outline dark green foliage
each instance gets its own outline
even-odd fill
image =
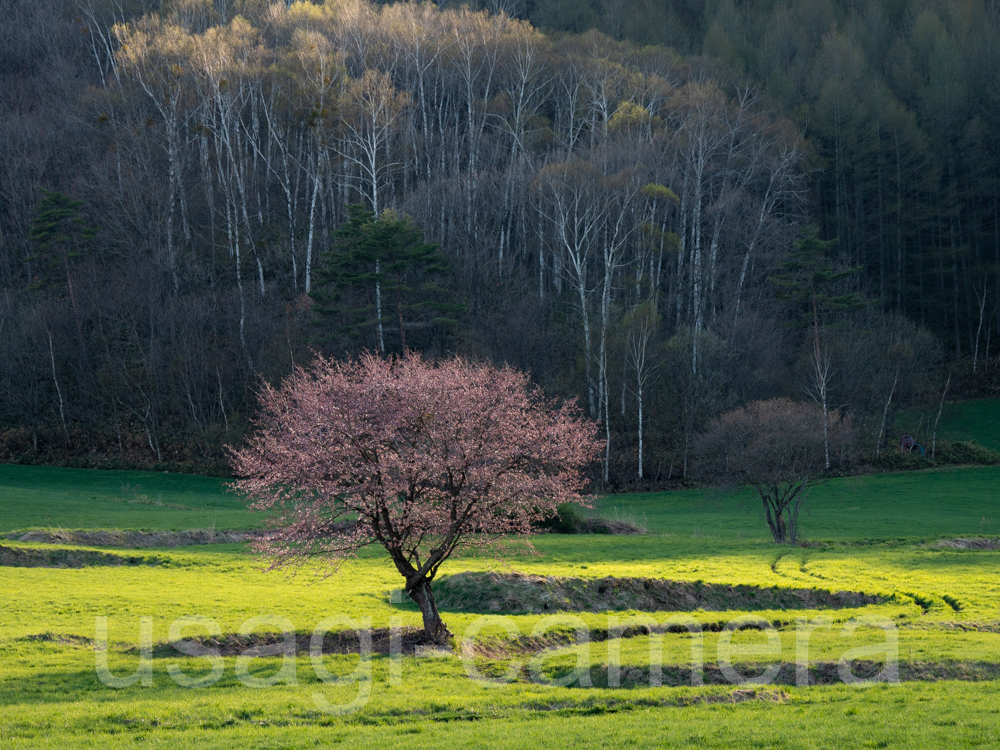
[[[335,231],[331,249],[322,256],[323,265],[317,276],[316,287],[311,294],[316,303],[314,309],[324,321],[332,322],[336,327],[321,334],[319,338],[329,340],[338,334],[345,335],[351,340],[374,340],[374,348],[383,352],[390,347],[398,351],[416,348],[415,335],[426,345],[426,339],[442,332],[457,322],[453,316],[463,308],[450,300],[450,292],[440,283],[449,269],[436,244],[423,242],[423,231],[408,217],[399,217],[389,209],[377,217],[360,203],[349,206],[349,219]],[[386,337],[394,343],[385,345]]]
[[[543,521],[537,525],[541,529],[552,533],[563,534],[573,534],[580,533],[580,527],[583,521],[582,517],[577,506],[571,503],[564,503],[558,506],[558,507],[555,515]]]
[[[599,16],[595,9],[596,4],[589,0],[551,0],[535,4],[535,9],[531,16],[532,23],[541,28],[559,29],[576,33],[582,33],[594,27],[598,22]]]
[[[802,312],[800,320],[817,327],[831,315],[860,309],[864,303],[857,293],[846,291],[844,282],[860,272],[860,267],[836,271],[833,254],[838,243],[834,240],[824,241],[819,239],[817,230],[811,227],[795,245],[787,260],[781,264],[781,273],[771,278],[778,297],[791,303]]]
[[[705,2],[701,0],[631,0],[570,3],[566,0],[535,0],[526,4],[526,16],[551,29],[576,31],[587,14],[577,8],[586,5],[595,28],[615,38],[626,38],[642,44],[665,44],[688,56],[690,64],[737,82],[750,81],[801,127],[813,156],[812,211],[822,239],[838,239],[840,251],[863,271],[857,282],[887,308],[920,320],[948,341],[956,355],[971,353],[981,341],[975,291],[989,295],[984,317],[1000,327],[1000,153],[995,135],[1000,131],[1000,60],[995,53],[1000,37],[1000,6],[988,0],[930,4],[924,0],[878,0],[866,4],[845,0],[806,0],[789,4],[763,0]]]
[[[50,191],[40,188],[43,197],[36,208],[29,238],[36,251],[28,260],[34,265],[34,276],[32,286],[37,289],[47,287],[60,287],[64,282],[71,287],[70,270],[72,263],[83,255],[85,245],[95,236],[97,228],[88,226],[80,214],[83,202],[58,191]]]
[[[993,465],[1000,464],[1000,453],[973,442],[958,441],[950,444],[941,442],[938,447],[939,454],[938,459],[940,463],[944,463],[960,465]]]
[[[973,442],[958,441],[953,443],[939,440],[937,445],[936,454],[932,459],[928,449],[926,454],[922,456],[915,452],[905,452],[897,450],[885,450],[873,463],[873,467],[882,470],[896,471],[932,468],[936,466],[991,466],[1000,465],[1000,453]]]

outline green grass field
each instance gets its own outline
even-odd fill
[[[950,441],[974,441],[990,449],[1000,451],[1000,399],[978,399],[946,404],[942,412],[938,430],[939,439]],[[918,436],[920,440],[930,443],[930,433],[937,415],[936,409],[927,411],[913,410],[904,412],[897,416],[896,433],[910,432]]]
[[[181,530],[194,528],[245,529],[259,525],[260,519],[249,513],[238,498],[224,491],[224,479],[161,472],[82,470],[32,466],[0,465],[0,532],[30,528],[125,529]]]
[[[877,618],[896,627],[901,683],[861,687],[842,684],[753,686],[725,684],[670,687],[648,686],[650,636],[623,638],[618,645],[624,686],[606,688],[611,645],[603,640],[546,652],[482,652],[471,663],[458,658],[372,656],[370,681],[343,685],[320,684],[307,653],[295,658],[294,683],[252,688],[237,679],[237,657],[224,656],[222,677],[209,688],[180,688],[169,675],[174,667],[196,677],[210,673],[208,660],[178,655],[167,643],[170,623],[192,614],[214,619],[226,635],[255,615],[281,615],[303,636],[329,615],[371,618],[373,627],[420,624],[415,607],[388,603],[402,581],[384,556],[372,551],[331,577],[264,572],[242,545],[209,545],[167,549],[101,550],[138,564],[73,568],[0,567],[0,748],[263,747],[514,747],[909,748],[997,747],[1000,737],[1000,550],[939,546],[940,539],[995,537],[998,533],[1000,467],[952,469],[834,480],[813,490],[801,525],[810,547],[774,546],[754,505],[746,495],[696,491],[604,497],[591,512],[635,518],[652,532],[638,537],[544,535],[534,540],[538,553],[509,559],[509,568],[526,573],[579,578],[644,577],[754,586],[856,591],[885,597],[883,604],[824,611],[754,611],[752,615],[777,624],[775,648],[765,654],[746,651],[767,641],[758,630],[736,633],[734,662],[742,672],[801,661],[795,619],[828,616],[832,626],[812,631],[807,655],[810,665],[832,665],[850,648],[871,645],[886,655],[887,631],[869,626],[849,635],[843,627],[854,616]],[[260,524],[218,480],[180,475],[0,466],[0,533],[31,529],[248,529]],[[109,618],[109,669],[118,676],[135,671],[140,617],[152,617],[152,684],[113,689],[98,680],[93,642],[96,617]],[[565,635],[574,624],[601,633],[613,617],[628,624],[646,612],[584,612],[549,620],[542,614],[511,615],[509,620],[525,637],[540,626]],[[568,676],[579,665],[592,684],[542,685],[522,673],[511,684],[483,685],[469,678],[467,667],[495,675],[533,658],[549,680]],[[747,612],[694,611],[689,614],[707,627],[701,639],[707,676],[720,661],[725,636],[710,629]],[[673,632],[662,635],[663,674],[687,674],[694,637]],[[507,570],[491,559],[460,557],[447,564],[445,572]],[[362,691],[371,692],[359,711],[341,717],[322,711],[314,697],[345,705]],[[485,612],[442,612],[451,630],[460,636]],[[356,655],[324,656],[324,664],[337,675],[363,668]],[[282,658],[271,656],[249,662],[251,677],[278,675]],[[56,546],[7,541],[7,548],[46,550]],[[678,613],[655,612],[658,623]],[[481,634],[499,639],[495,626]]]

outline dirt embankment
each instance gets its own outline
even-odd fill
[[[619,578],[611,577],[596,579],[529,575],[521,573],[502,574],[464,572],[434,582],[435,597],[440,608],[453,611],[518,613],[527,612],[590,611],[596,612],[628,610],[651,611],[743,611],[850,608],[885,602],[887,597],[858,592],[815,589],[767,588],[646,578]]]
[[[81,568],[99,566],[124,566],[159,565],[164,561],[153,555],[133,556],[114,554],[90,550],[59,548],[25,548],[0,545],[0,567],[37,567],[60,568]]]
[[[693,680],[692,668],[681,665],[663,665],[652,681],[649,667],[621,667],[616,685],[625,688],[638,688],[652,686],[676,687],[698,685],[718,685],[747,684],[766,676],[764,684],[775,686],[809,686],[842,684],[850,680],[877,682],[994,681],[1000,676],[1000,665],[989,662],[940,661],[936,662],[901,662],[889,669],[885,663],[866,660],[855,660],[843,665],[832,661],[813,662],[806,666],[791,663],[769,664],[752,663],[731,665],[728,676],[718,664],[706,664],[694,673],[698,681]],[[609,674],[607,666],[598,666],[589,671],[593,687],[609,687]]]
[[[14,541],[134,549],[159,547],[163,548],[212,544],[241,543],[252,538],[254,533],[247,531],[217,531],[213,529],[196,529],[184,531],[161,531],[105,529],[89,530],[37,530],[7,533],[0,536]]]
[[[1000,537],[972,537],[968,538],[940,539],[932,545],[938,548],[962,549],[979,550],[1000,550]]]

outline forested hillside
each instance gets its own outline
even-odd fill
[[[0,456],[8,461],[66,459],[219,465],[223,443],[241,440],[261,377],[275,382],[317,350],[340,356],[362,351],[456,353],[526,368],[551,396],[577,397],[604,433],[603,480],[657,482],[687,474],[691,439],[719,410],[776,394],[814,399],[853,416],[873,453],[887,440],[896,407],[941,394],[944,359],[971,355],[979,372],[990,370],[990,334],[997,329],[1000,252],[1000,52],[996,6],[979,3],[802,3],[493,2],[477,10],[450,4],[300,3],[84,0],[64,5],[3,0],[0,34]]]
[[[982,293],[990,295],[987,314],[1000,315],[995,303],[1000,283],[994,271],[1000,263],[1000,144],[1000,6],[995,2],[800,0],[796,2],[713,0],[537,0],[515,6],[544,26],[569,30],[591,25],[616,38],[627,38],[646,44],[669,44],[678,50],[719,60],[736,76],[745,75],[769,95],[811,144],[812,217],[827,238],[837,238],[852,262],[863,265],[870,289],[887,305],[934,329],[959,356],[975,349]]]

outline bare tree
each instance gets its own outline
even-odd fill
[[[623,328],[627,329],[626,354],[628,363],[632,370],[634,393],[637,399],[638,475],[639,481],[644,478],[643,464],[644,450],[644,396],[659,366],[659,359],[655,356],[654,348],[660,324],[660,316],[652,302],[648,300],[630,313],[623,322]]]
[[[635,48],[598,34],[552,37],[509,15],[514,6],[495,1],[488,12],[413,3],[246,4],[139,0],[77,0],[80,18],[74,22],[48,6],[21,3],[0,35],[0,54],[13,61],[0,76],[0,286],[14,291],[14,319],[35,313],[24,292],[41,272],[28,238],[38,185],[67,191],[85,200],[89,222],[102,227],[93,257],[75,267],[64,304],[43,305],[53,346],[41,326],[34,333],[38,357],[17,357],[28,381],[14,423],[44,450],[70,434],[74,451],[113,443],[148,462],[193,450],[217,456],[219,436],[239,431],[254,399],[250,385],[259,375],[273,380],[304,359],[319,316],[310,300],[317,260],[355,202],[407,214],[453,260],[446,283],[464,305],[461,325],[412,338],[436,353],[457,348],[522,367],[562,394],[583,396],[591,417],[602,420],[605,478],[636,476],[637,452],[618,449],[615,435],[633,435],[635,415],[610,408],[612,386],[638,391],[624,348],[623,313],[651,298],[661,314],[661,341],[687,348],[683,383],[671,372],[642,386],[642,474],[648,476],[653,452],[675,451],[727,402],[734,383],[720,368],[751,344],[734,339],[762,325],[773,312],[763,293],[801,217],[802,154],[795,131],[745,90],[735,95],[661,50]],[[383,320],[388,289],[383,282],[369,301]],[[665,440],[650,444],[654,421]],[[360,341],[342,337],[355,352]]]
[[[538,187],[547,200],[547,217],[552,224],[561,257],[560,269],[575,292],[581,316],[584,349],[587,395],[589,412],[592,417],[598,417],[598,403],[595,392],[595,380],[592,373],[593,349],[590,303],[591,293],[592,258],[599,246],[601,233],[609,208],[600,189],[601,177],[594,166],[583,162],[576,161],[552,165],[542,169]]]
[[[820,409],[810,404],[779,398],[755,402],[727,413],[716,419],[698,440],[697,451],[700,457],[700,470],[707,479],[718,482],[730,481],[753,487],[762,503],[765,518],[775,543],[797,543],[799,515],[810,488],[816,484],[825,464],[824,420]],[[830,442],[839,465],[850,461],[853,442],[853,430],[849,418],[833,412],[830,433]]]

